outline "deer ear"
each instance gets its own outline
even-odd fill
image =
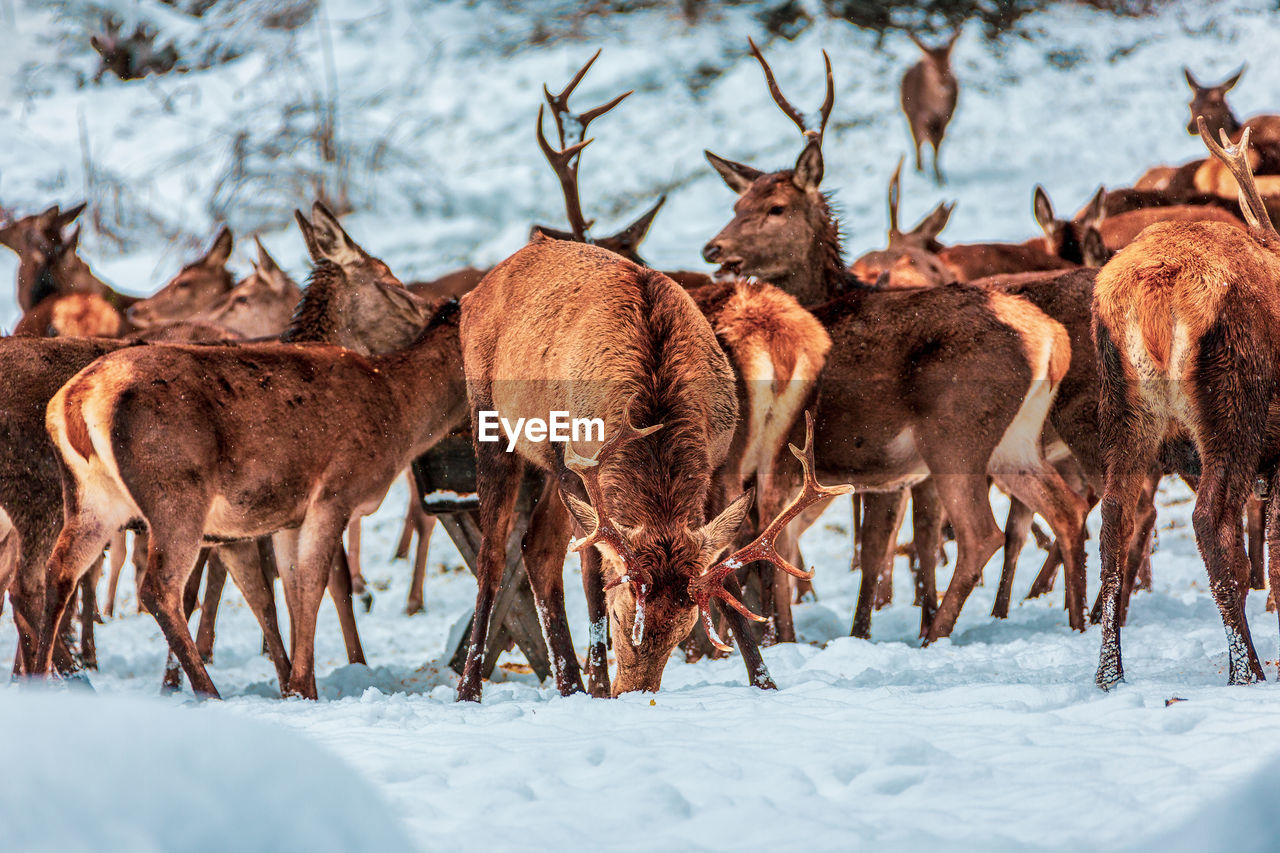
[[[71,223],[85,210],[87,203],[83,202],[67,210],[61,210],[56,214],[53,224],[55,228],[59,231]]]
[[[1230,90],[1235,86],[1246,69],[1246,65],[1243,63],[1235,74],[1219,86],[1224,93]]]
[[[666,195],[662,195],[650,209],[625,228],[614,234],[596,241],[601,246],[633,260],[637,259],[636,252],[643,241],[655,217],[666,201]]]
[[[81,228],[77,225],[64,242],[65,248],[68,249],[73,253],[76,251],[81,233]]]
[[[571,494],[562,490],[561,494],[566,507],[582,529],[588,534],[594,530],[598,521],[597,513],[587,502],[583,501]]]
[[[823,175],[824,168],[820,142],[816,139],[812,139],[806,146],[799,157],[796,164],[793,177],[793,182],[795,186],[803,191],[816,191],[820,185]]]
[[[764,173],[749,166],[722,158],[708,150],[704,150],[704,154],[707,160],[720,175],[731,190],[740,195],[744,194],[757,179],[761,177]]]
[[[1033,211],[1035,220],[1047,234],[1056,219],[1052,205],[1042,185],[1036,184],[1033,195]]]
[[[289,288],[291,281],[288,276],[277,264],[258,238],[255,237],[255,242],[258,248],[258,259],[257,270],[261,278],[265,280],[272,291],[278,294],[284,294]]]
[[[229,259],[233,248],[233,237],[229,227],[224,225],[219,232],[202,262],[206,266],[212,268],[224,267]]]
[[[314,261],[320,260],[322,256],[315,237],[315,230],[311,224],[301,211],[295,209],[294,215],[302,235],[309,254]]]
[[[1082,260],[1086,266],[1095,267],[1100,267],[1108,261],[1112,253],[1106,247],[1102,235],[1097,228],[1091,225],[1085,228],[1081,239],[1082,247]]]
[[[363,259],[363,252],[340,225],[336,216],[321,202],[317,201],[313,204],[312,219],[316,244],[320,252],[320,256],[340,266],[350,265]]]
[[[1190,88],[1197,93],[1204,88],[1199,83],[1188,68],[1184,66],[1183,70],[1186,81]]]
[[[709,553],[712,560],[732,543],[752,504],[754,496],[754,489],[749,489],[734,501],[714,519],[702,527],[699,532],[705,538],[704,553]]]
[[[1085,213],[1084,222],[1094,225],[1100,224],[1105,217],[1106,211],[1106,193],[1105,186],[1099,186],[1087,207]]]
[[[553,228],[546,226],[535,224],[530,228],[530,242],[539,236],[556,240],[567,241],[574,241],[574,237],[571,232]]]
[[[954,204],[941,203],[913,229],[914,233],[930,241],[935,240],[945,228],[954,209]]]

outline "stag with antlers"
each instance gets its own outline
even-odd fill
[[[458,694],[464,700],[480,699],[480,657],[505,561],[504,551],[521,470],[530,463],[549,473],[524,542],[525,560],[551,650],[558,688],[563,694],[583,689],[564,613],[562,570],[565,549],[575,522],[587,535],[577,548],[595,547],[603,558],[618,672],[611,691],[658,690],[669,653],[697,621],[698,606],[717,596],[742,618],[736,597],[723,586],[731,570],[706,578],[749,510],[750,493],[738,497],[709,523],[703,521],[713,473],[729,452],[737,418],[733,373],[712,329],[686,292],[668,278],[596,247],[539,237],[497,267],[463,301],[461,330],[473,425],[482,411],[497,411],[507,419],[562,409],[579,417],[603,419],[608,437],[589,457],[572,448],[520,438],[513,453],[476,437],[481,522],[484,538],[479,557],[479,589],[470,648]],[[808,489],[757,545],[784,570],[795,570],[770,549],[778,528],[812,502],[841,491]]]
[[[1067,372],[1070,350],[1065,329],[1029,303],[1015,296],[963,286],[895,291],[869,290],[844,268],[837,225],[821,190],[823,163],[820,132],[809,134],[794,169],[769,174],[708,153],[708,158],[738,195],[734,219],[705,247],[704,256],[808,297],[808,303],[830,300],[812,309],[834,340],[824,374],[816,421],[820,469],[870,491],[863,496],[869,516],[882,502],[884,523],[864,531],[866,546],[878,561],[889,556],[888,540],[901,504],[897,492],[933,473],[943,505],[955,528],[960,551],[955,575],[936,617],[930,619],[934,598],[928,582],[933,566],[925,565],[918,585],[923,606],[922,631],[929,641],[948,635],[982,568],[1002,542],[987,499],[988,475],[1048,520],[1067,552],[1069,617],[1073,627],[1084,627],[1083,524],[1086,506],[1043,457],[1039,438],[1058,385]],[[864,548],[863,584],[854,631],[865,637],[880,564],[869,565]],[[938,520],[931,519],[928,530],[915,533],[922,560],[936,554]]]
[[[1217,222],[1173,222],[1154,225],[1107,264],[1098,276],[1094,300],[1094,332],[1101,371],[1100,423],[1108,456],[1101,541],[1103,592],[1103,638],[1096,683],[1107,690],[1123,679],[1120,643],[1124,554],[1135,524],[1134,509],[1147,470],[1161,454],[1163,443],[1190,444],[1200,462],[1193,526],[1227,635],[1230,684],[1250,683],[1263,677],[1244,613],[1243,601],[1249,578],[1249,563],[1241,538],[1240,519],[1255,476],[1275,477],[1277,450],[1271,414],[1280,380],[1280,301],[1275,288],[1280,279],[1280,239],[1255,184],[1248,160],[1250,128],[1234,146],[1223,128],[1219,145],[1202,117],[1197,129],[1209,152],[1229,170],[1237,182],[1248,231]],[[1269,511],[1270,572],[1273,589],[1280,585],[1277,538],[1278,505],[1273,499]]]

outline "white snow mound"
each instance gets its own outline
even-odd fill
[[[5,772],[0,773],[0,820],[6,849],[28,853],[127,850],[142,853],[167,850],[220,851],[400,851],[413,849],[401,825],[372,787],[324,748],[291,732],[212,709],[193,710],[146,700],[8,690],[0,702],[0,732],[4,733]]]

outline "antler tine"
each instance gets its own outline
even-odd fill
[[[809,128],[803,114],[785,98],[780,89],[771,68],[753,39],[749,37],[748,41],[753,55],[759,62],[764,72],[770,93],[777,105],[798,127],[806,137],[816,137],[820,144],[834,104],[835,91],[831,61],[827,52],[823,50],[826,78],[826,93],[820,112],[820,126],[816,131]]]
[[[537,119],[537,138],[540,147],[560,182],[565,202],[570,228],[576,241],[585,243],[587,230],[592,223],[583,216],[577,182],[577,168],[573,161],[578,155],[592,140],[588,139],[559,150],[554,149],[546,139],[543,130],[543,108],[540,104]]]
[[[824,486],[818,482],[814,473],[815,468],[812,412],[806,412],[806,442],[803,450],[789,444],[790,451],[801,463],[804,481],[802,489],[766,527],[754,541],[725,558],[699,577],[690,580],[690,590],[698,604],[709,636],[714,645],[724,651],[729,649],[718,637],[711,623],[709,608],[710,598],[715,597],[749,618],[759,621],[765,621],[751,612],[722,585],[726,577],[740,568],[758,560],[768,561],[789,574],[804,579],[812,578],[813,574],[794,567],[776,551],[776,539],[790,522],[808,507],[818,501],[854,492],[853,485]]]
[[[547,102],[551,107],[556,120],[561,146],[566,145],[566,139],[561,118],[561,114],[568,114],[568,99],[591,67],[601,54],[602,49],[598,49],[586,63],[579,69],[560,93],[553,95],[544,83],[544,94]]]
[[[781,92],[771,68],[753,39],[749,37],[749,43],[752,54],[759,62],[764,72],[768,88],[772,97],[781,110],[796,124],[802,133],[808,132],[803,114],[790,103]]]
[[[1258,190],[1248,159],[1248,153],[1251,129],[1246,127],[1239,142],[1233,146],[1224,129],[1220,130],[1221,144],[1214,141],[1202,116],[1197,116],[1197,127],[1200,135],[1210,153],[1227,167],[1237,182],[1241,211],[1250,227],[1260,229],[1269,236],[1280,238],[1269,216],[1266,206]]]
[[[630,90],[619,95],[602,105],[587,111],[579,114],[575,117],[582,134],[585,135],[586,129],[590,122],[613,109],[626,98],[633,94],[635,90]]]
[[[898,161],[889,183],[888,192],[889,233],[891,240],[900,233],[899,229],[898,210],[900,198],[900,178],[901,170],[905,160],[905,154]]]
[[[825,48],[822,52],[824,58],[826,82],[826,92],[823,103],[820,109],[821,120],[818,135],[820,143],[825,134],[825,129],[834,106],[835,92],[831,61]]]

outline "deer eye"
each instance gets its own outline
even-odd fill
[[[249,303],[249,297],[242,295],[235,298],[234,303],[241,305]]]
[[[775,205],[768,210],[768,215],[773,216],[782,216],[785,212],[785,208],[780,205]]]

